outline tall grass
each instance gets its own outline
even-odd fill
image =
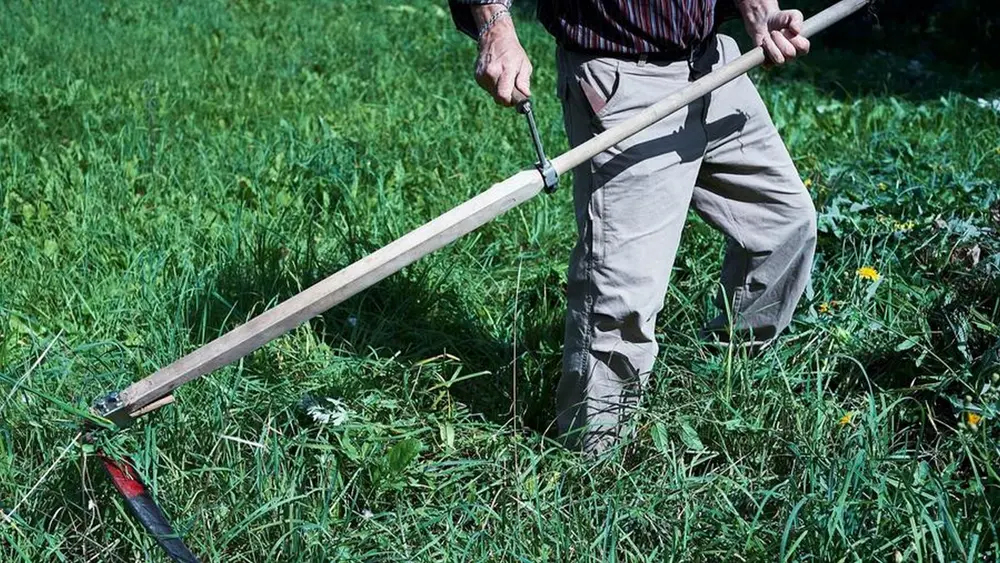
[[[961,94],[963,83],[1000,92],[995,74],[958,75],[876,53],[861,57],[818,49],[804,63],[754,76],[820,210],[821,242],[813,282],[785,342],[757,358],[717,356],[694,340],[715,289],[723,241],[692,216],[659,325],[662,353],[632,441],[594,464],[561,450],[552,438],[553,392],[559,369],[565,262],[574,237],[569,190],[536,199],[234,364],[177,391],[177,402],[126,432],[101,437],[106,448],[129,453],[188,543],[207,560],[636,561],[693,560],[993,560],[999,540],[997,395],[1000,245],[1000,114]],[[94,397],[127,385],[532,162],[531,144],[519,115],[498,108],[472,84],[473,45],[454,31],[446,11],[433,2],[257,2],[6,2],[0,26],[0,325],[0,559],[8,561],[160,560],[154,542],[128,518],[85,447],[75,443],[80,414]],[[550,152],[565,150],[549,39],[537,25],[521,20],[519,31],[536,65],[535,104]],[[857,276],[863,265],[879,270],[878,282]]]

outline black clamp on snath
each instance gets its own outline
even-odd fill
[[[526,99],[517,104],[517,110],[526,116],[528,123],[531,136],[538,159],[536,166],[542,177],[545,192],[551,194],[556,190],[558,183],[558,174],[545,154],[533,115],[530,99]]]

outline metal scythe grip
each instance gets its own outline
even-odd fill
[[[551,194],[556,190],[558,183],[558,173],[552,165],[550,161],[545,154],[535,120],[534,118],[530,99],[524,99],[517,104],[517,111],[525,115],[527,120],[534,147],[539,161],[535,165],[539,171],[543,180],[545,192]]]

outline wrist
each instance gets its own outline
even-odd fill
[[[780,10],[777,2],[772,0],[738,0],[737,4],[745,24],[748,29],[766,27],[768,18],[774,13]]]
[[[492,15],[479,26],[477,35],[480,46],[496,39],[511,35],[516,36],[512,16],[506,8],[502,8],[494,11]]]
[[[481,28],[484,25],[499,12],[507,11],[509,7],[509,2],[498,1],[493,3],[476,5],[472,6],[471,10],[474,22],[477,28]]]

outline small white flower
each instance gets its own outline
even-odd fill
[[[328,424],[336,426],[341,425],[347,421],[349,417],[349,409],[345,403],[337,399],[326,398],[322,403],[311,397],[305,397],[302,402],[307,414],[315,421],[321,424]]]
[[[361,513],[362,518],[366,520],[370,520],[374,516],[373,512],[370,509],[366,508]]]
[[[999,113],[1000,113],[1000,99],[988,100],[981,98],[980,97],[977,101],[978,106],[983,109],[990,109]]]
[[[841,109],[843,105],[836,101],[831,101],[831,102],[824,104],[819,105],[815,108],[818,113],[823,114],[831,111],[835,111]]]
[[[348,325],[352,327],[352,328],[357,326],[358,322],[358,318],[354,315],[350,315],[347,320]]]

